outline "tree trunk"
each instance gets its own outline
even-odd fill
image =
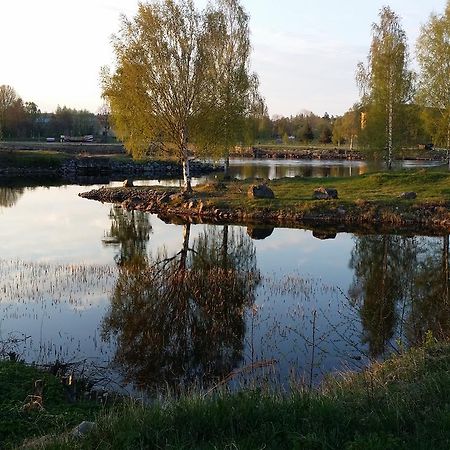
[[[223,269],[227,269],[228,263],[228,225],[224,225],[223,230],[222,251],[222,267]]]
[[[449,122],[447,133],[447,162],[450,170],[450,124]]]
[[[387,165],[389,170],[393,169],[392,168],[393,150],[393,104],[391,99],[389,102],[388,123],[388,143],[387,147],[388,153],[388,158]]]
[[[181,132],[181,152],[182,158],[183,174],[183,178],[184,184],[183,191],[188,193],[192,192],[191,179],[190,169],[189,152],[187,137],[187,133],[184,128]]]
[[[449,300],[449,264],[449,235],[445,235],[443,239],[443,268],[444,298],[444,304],[448,306]]]
[[[190,169],[189,159],[187,155],[186,157],[183,157],[182,166],[183,164],[183,183],[184,181],[183,191],[188,193],[192,192],[191,180]]]
[[[225,156],[224,167],[224,179],[229,179],[230,177],[229,173],[230,159],[229,152],[228,149]]]
[[[182,247],[179,268],[184,278],[184,273],[186,269],[187,256],[189,248],[190,230],[190,223],[183,225],[183,245]]]

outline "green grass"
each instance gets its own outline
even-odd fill
[[[57,378],[21,363],[1,361],[0,366],[0,448],[13,448],[26,438],[43,435],[49,433],[55,433],[94,417],[94,412],[99,410],[99,406],[91,402],[80,402],[73,404],[67,402],[63,386]],[[43,401],[44,411],[26,411],[22,408],[27,402],[27,396],[34,394],[34,382],[39,379],[44,381]]]
[[[450,346],[446,344],[433,344],[406,353],[381,364],[375,364],[363,373],[351,374],[339,379],[328,380],[320,390],[312,392],[295,389],[289,394],[265,392],[260,390],[245,390],[236,394],[219,393],[206,398],[197,395],[179,400],[171,400],[151,406],[143,406],[131,401],[98,415],[96,431],[77,443],[66,437],[54,439],[47,449],[139,449],[144,448],[167,449],[421,449],[450,449]]]
[[[69,155],[61,152],[49,151],[38,151],[17,150],[13,151],[0,151],[0,168],[59,168],[64,160],[69,158]]]
[[[246,196],[247,189],[255,181],[232,181],[227,184],[227,189],[218,191],[208,185],[195,187],[197,195],[203,196],[212,204],[224,207],[239,208],[246,210],[252,210],[260,208],[266,208],[270,210],[287,209],[297,210],[302,209],[338,205],[354,205],[361,202],[370,202],[388,205],[397,204],[410,205],[431,202],[450,202],[450,172],[430,169],[370,173],[354,177],[328,178],[287,178],[271,181],[267,184],[275,193],[275,200],[258,199],[252,200]],[[314,189],[321,186],[337,188],[339,200],[319,201],[312,199]],[[413,201],[402,200],[397,197],[405,191],[413,191],[417,193],[417,199]]]

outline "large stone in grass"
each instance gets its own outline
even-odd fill
[[[338,194],[337,189],[333,188],[331,188],[319,187],[314,190],[313,194],[313,198],[319,200],[337,199],[338,198]]]
[[[74,438],[80,438],[84,437],[88,434],[94,429],[96,425],[94,422],[84,421],[77,426],[73,429],[71,433]]]
[[[125,179],[123,183],[123,187],[132,187],[134,186],[133,181],[134,180],[129,179]]]
[[[416,199],[417,195],[415,192],[411,191],[409,192],[404,192],[398,196],[402,199],[411,200]]]
[[[248,192],[248,197],[253,198],[259,198],[274,199],[275,197],[274,193],[273,192],[267,185],[263,184],[259,185],[253,185],[249,187]]]

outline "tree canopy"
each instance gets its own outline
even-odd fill
[[[146,154],[163,152],[177,157],[183,162],[184,188],[190,190],[189,158],[194,154],[209,153],[227,147],[236,141],[244,119],[250,113],[257,86],[256,77],[249,72],[249,59],[250,47],[248,17],[237,0],[217,0],[201,12],[196,9],[192,0],[155,0],[148,3],[140,3],[137,15],[132,19],[123,18],[120,33],[114,38],[114,49],[116,57],[116,68],[113,74],[104,69],[102,75],[103,95],[110,103],[113,123],[116,133],[133,156],[140,157]]]
[[[401,117],[404,112],[404,106],[411,98],[413,86],[414,74],[408,68],[408,51],[406,35],[400,24],[400,18],[388,7],[383,7],[379,14],[379,23],[374,23],[372,27],[372,41],[368,57],[368,63],[366,68],[362,62],[358,64],[356,77],[362,96],[362,103],[365,110],[367,121],[362,134],[367,146],[386,150],[386,162],[389,169],[392,165],[394,148],[400,146],[401,125]]]
[[[417,98],[422,105],[426,107],[425,112],[425,123],[433,138],[434,143],[448,149],[447,157],[449,156],[450,146],[450,24],[450,1],[448,1],[445,11],[442,15],[435,14],[431,15],[428,22],[422,28],[416,46],[418,62],[421,70],[420,74],[419,89]]]

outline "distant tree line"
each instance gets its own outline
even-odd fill
[[[29,101],[24,102],[12,87],[7,85],[0,85],[0,139],[16,139],[37,140],[52,137],[58,140],[61,135],[70,136],[78,136],[93,135],[98,138],[106,139],[109,129],[109,114],[107,108],[102,108],[97,114],[87,111],[58,106],[54,113],[41,112],[36,103]]]

